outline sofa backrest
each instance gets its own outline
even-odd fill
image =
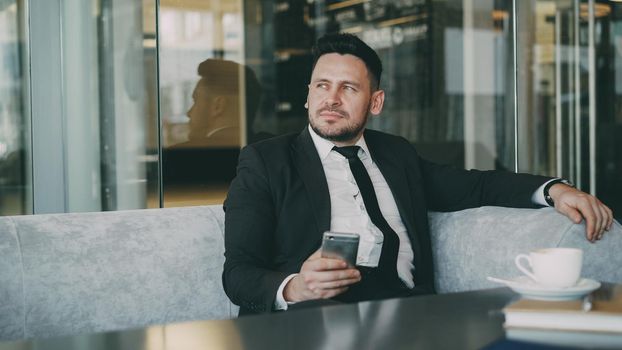
[[[107,212],[20,216],[0,218],[0,339],[19,339],[120,329],[179,321],[229,318],[237,316],[237,307],[230,303],[222,288],[221,275],[224,260],[223,217],[222,205],[163,209],[154,209]]]
[[[231,303],[223,292],[221,277],[224,255],[223,237],[224,215],[221,205],[192,207],[103,212],[0,217],[0,340],[35,338],[123,329],[183,321],[231,318],[237,316],[237,307]],[[585,241],[584,225],[575,225],[552,209],[533,210],[485,207],[452,213],[430,213],[430,221],[436,276],[437,291],[441,293],[478,289],[497,286],[486,280],[486,275],[507,278],[519,275],[513,263],[514,255],[539,248],[562,246],[579,247],[585,251],[584,276],[605,281],[622,283],[622,229],[619,224],[596,245]]]
[[[560,247],[572,247],[582,249],[584,253],[582,275],[584,277],[609,282],[622,283],[622,226],[615,221],[612,230],[604,235],[602,240],[593,243],[587,242],[584,223],[575,224],[552,208],[534,209],[519,209],[496,207],[483,207],[449,213],[430,213],[430,229],[434,256],[435,272],[435,281],[438,292],[443,293],[496,287],[500,285],[487,281],[486,277],[514,278],[521,275],[514,263],[514,256],[543,248]]]

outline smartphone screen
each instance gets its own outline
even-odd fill
[[[350,267],[356,266],[356,260],[358,251],[359,239],[359,235],[355,233],[343,233],[326,231],[328,232],[324,232],[322,244],[322,251],[321,253],[322,257],[327,258],[340,259],[346,261]]]

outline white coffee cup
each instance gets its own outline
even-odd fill
[[[531,252],[529,255],[523,254],[516,255],[515,262],[518,269],[539,284],[550,287],[563,288],[574,286],[578,282],[581,275],[583,253],[581,249],[567,248],[548,248]],[[531,269],[529,269],[521,264],[521,260],[526,260]]]

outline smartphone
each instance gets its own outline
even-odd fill
[[[350,267],[354,267],[356,264],[359,242],[359,235],[355,233],[343,233],[326,231],[323,235],[321,255],[324,258],[331,258],[340,259],[346,261]]]

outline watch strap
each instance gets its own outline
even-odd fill
[[[549,192],[550,188],[554,185],[560,183],[573,187],[575,186],[569,181],[564,179],[559,178],[548,182],[544,188],[543,190],[544,194],[544,198],[547,204],[552,207],[554,206],[554,201],[550,195]]]

